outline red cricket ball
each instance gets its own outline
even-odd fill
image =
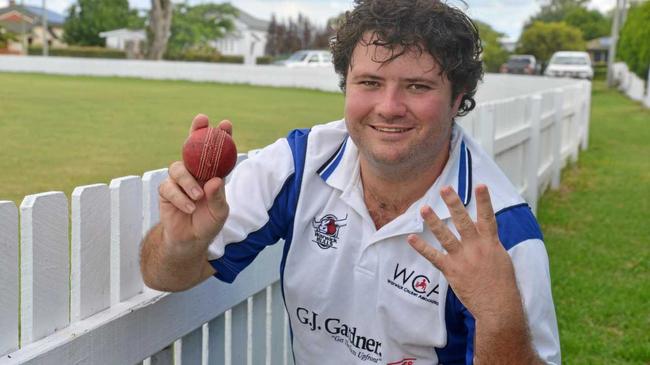
[[[184,144],[182,153],[184,163],[186,167],[199,183],[204,183],[214,177],[224,178],[234,168],[237,158],[237,152],[236,147],[230,135],[221,129],[216,127],[206,127],[193,131]]]

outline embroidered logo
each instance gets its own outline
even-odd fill
[[[346,224],[342,224],[347,220],[347,214],[344,218],[338,219],[334,214],[327,214],[319,219],[314,218],[312,223],[315,233],[315,240],[312,240],[322,249],[327,249],[332,248],[336,249],[335,245],[338,243],[338,237],[341,228],[346,226]]]

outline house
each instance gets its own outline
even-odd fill
[[[249,14],[243,11],[238,9],[239,16],[234,20],[234,30],[228,34],[223,38],[213,41],[209,44],[224,55],[233,56],[243,56],[245,64],[255,64],[257,57],[264,56],[267,39],[267,29],[270,22],[256,18]],[[100,33],[101,37],[106,39],[106,47],[111,48],[125,50],[129,53],[132,47],[141,47],[146,38],[146,34],[144,30],[117,29]],[[141,49],[135,48],[136,51]]]
[[[609,49],[611,42],[611,37],[600,37],[587,42],[587,51],[589,54],[593,63],[596,64],[606,64],[608,59],[608,55]]]
[[[131,59],[136,58],[141,58],[143,54],[147,40],[147,36],[145,30],[132,30],[124,28],[99,33],[99,37],[106,39],[106,48],[116,49],[126,51],[127,55],[127,58]]]
[[[25,6],[16,4],[15,0],[10,0],[8,6],[0,9],[0,25],[8,31],[17,35],[19,41],[10,43],[8,48],[22,53],[26,52],[23,45],[28,46],[42,46],[45,33],[49,47],[60,47],[65,45],[63,41],[63,27],[65,20],[65,16],[47,9],[44,12],[43,8],[34,6]],[[43,16],[46,15],[47,23],[47,32],[44,31],[43,24]]]
[[[227,55],[244,56],[244,64],[255,64],[257,57],[264,56],[267,39],[268,21],[259,19],[239,9],[239,16],[234,20],[235,30],[223,38],[216,40],[212,44],[221,54]]]

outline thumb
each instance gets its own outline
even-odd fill
[[[204,188],[205,195],[210,212],[215,221],[219,224],[223,224],[228,214],[228,207],[225,192],[225,183],[223,179],[217,177],[211,179],[205,183]]]

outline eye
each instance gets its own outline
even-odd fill
[[[359,82],[359,84],[367,88],[378,88],[380,85],[378,81],[370,80],[363,80]]]
[[[424,92],[430,90],[431,88],[430,86],[423,84],[419,84],[415,83],[413,84],[409,84],[407,87],[407,89],[418,92]]]

